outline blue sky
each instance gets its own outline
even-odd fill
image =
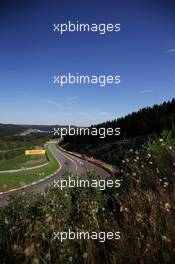
[[[122,0],[70,1],[52,1],[48,0],[38,1],[2,0],[0,4],[0,123],[33,124],[63,124],[86,125],[97,123],[120,117],[144,107],[172,99],[175,94],[175,5],[172,1],[135,0],[131,1]],[[78,72],[84,74],[104,74],[108,75],[115,74],[121,74],[121,84],[103,87],[95,86],[65,86],[61,88],[53,84],[53,75],[65,74],[70,72],[74,73]],[[78,19],[81,23],[121,23],[122,32],[103,35],[93,33],[66,33],[62,36],[53,32],[53,23],[64,23],[70,20],[75,23]]]

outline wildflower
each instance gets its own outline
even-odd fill
[[[170,204],[169,203],[165,203],[165,205],[164,206],[166,211],[169,212],[171,208]]]
[[[149,153],[147,155],[149,159],[151,156],[151,154]]]
[[[160,172],[158,168],[156,168],[156,173],[159,174]]]
[[[169,149],[172,150],[172,146],[169,146]]]
[[[26,249],[24,251],[25,255],[28,256],[28,257],[33,255],[34,248],[34,244],[33,242],[30,246],[26,247]]]
[[[161,142],[163,142],[163,139],[161,138],[158,140]]]
[[[142,217],[141,213],[137,213],[136,216],[136,218],[137,222],[141,222],[142,221]]]
[[[136,176],[136,173],[134,172],[131,174],[134,176]]]
[[[120,208],[120,212],[123,212],[123,208],[124,209],[122,205]]]
[[[151,165],[154,163],[151,161],[148,163]]]
[[[162,240],[166,242],[171,242],[171,240],[165,236],[162,236]]]
[[[5,218],[5,224],[7,225],[9,222],[7,218]]]
[[[164,182],[163,185],[165,189],[169,184],[167,183],[169,182]]]
[[[71,258],[70,256],[68,260],[70,261],[68,262],[70,262],[74,261],[73,260],[72,256]]]
[[[33,260],[33,264],[39,264],[39,259],[38,258],[34,258]]]
[[[88,256],[87,252],[84,252],[83,254],[83,258],[86,259]]]
[[[12,247],[14,251],[17,251],[18,249],[18,245],[14,244]]]

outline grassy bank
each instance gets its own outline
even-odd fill
[[[49,160],[49,164],[43,167],[37,169],[33,169],[28,171],[17,172],[13,173],[6,173],[0,174],[0,191],[4,191],[15,188],[20,187],[33,182],[33,181],[37,181],[51,174],[57,170],[59,166],[58,162],[56,160],[52,155],[48,149],[47,150],[47,155]]]
[[[10,170],[24,168],[28,168],[34,166],[40,165],[46,163],[48,161],[46,156],[44,155],[27,155],[23,154],[8,160],[4,160],[0,161],[0,171],[6,170]]]
[[[175,217],[174,205],[175,197],[174,193],[175,165],[175,139],[171,132],[166,132],[159,138],[154,141],[149,143],[144,149],[134,151],[131,149],[127,154],[127,158],[122,162],[123,166],[120,173],[117,177],[123,180],[122,186],[119,189],[111,188],[101,191],[97,188],[66,188],[62,191],[59,189],[52,189],[44,195],[24,194],[13,197],[8,206],[0,209],[0,231],[1,235],[0,240],[0,257],[3,263],[33,263],[37,264],[42,263],[76,263],[89,264],[108,263],[112,264],[121,263],[149,263],[153,264],[162,263],[173,263],[175,258]],[[106,240],[103,244],[97,240],[66,240],[62,242],[54,239],[54,232],[59,232],[68,231],[68,228],[75,232],[79,231],[114,232],[121,231],[121,240]],[[90,174],[85,177],[91,179],[98,177],[94,174]]]

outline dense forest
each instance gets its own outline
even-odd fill
[[[23,126],[18,125],[6,124],[0,124],[0,137],[7,136],[15,135],[21,133],[26,130]]]
[[[147,141],[150,137],[153,138],[158,135],[160,135],[163,130],[168,130],[172,129],[175,125],[175,98],[171,101],[165,102],[162,104],[151,107],[144,108],[137,112],[134,112],[124,117],[96,125],[97,128],[103,127],[108,128],[112,128],[121,127],[121,135],[117,137],[115,136],[108,136],[104,139],[94,136],[66,136],[61,144],[65,148],[72,151],[76,151],[84,154],[89,155],[102,160],[106,162],[114,164],[124,158],[126,151],[133,148],[137,149]]]
[[[39,125],[22,125],[6,124],[0,124],[0,137],[6,136],[10,136],[17,135],[29,129],[37,129],[45,132],[52,131],[54,127],[55,126]]]

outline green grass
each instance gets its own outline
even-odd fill
[[[19,187],[23,186],[32,182],[37,181],[51,174],[57,170],[59,166],[58,162],[56,160],[52,155],[48,149],[47,148],[47,153],[49,161],[49,164],[45,166],[40,168],[27,171],[12,173],[8,173],[0,174],[0,191],[4,191]]]
[[[45,155],[33,155],[33,156],[23,154],[8,160],[4,160],[0,161],[0,170],[8,170],[19,169],[25,167],[25,168],[34,166],[43,164],[47,162],[47,159]]]

